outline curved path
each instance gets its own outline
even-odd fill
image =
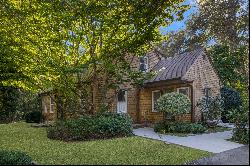
[[[180,145],[193,148],[202,150],[214,153],[218,153],[244,146],[244,145],[241,144],[228,141],[225,139],[230,139],[232,136],[232,131],[227,131],[214,133],[194,135],[190,135],[186,137],[182,137],[167,135],[155,133],[152,128],[150,128],[144,127],[146,128],[142,128],[134,129],[133,131],[135,135],[139,136],[153,139],[163,141],[167,143],[171,143]]]

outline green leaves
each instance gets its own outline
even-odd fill
[[[209,52],[210,57],[211,57],[213,64],[217,72],[220,79],[225,86],[228,86],[236,89],[240,91],[241,93],[241,91],[246,89],[246,85],[248,85],[248,81],[247,81],[249,77],[248,74],[248,65],[249,61],[248,56],[248,48],[243,46],[237,49],[231,50],[229,46],[225,45],[217,45],[219,46],[214,46]]]
[[[1,83],[14,85],[35,91],[42,91],[49,88],[56,89],[58,94],[62,96],[69,104],[73,98],[77,100],[83,93],[87,95],[81,100],[86,102],[84,108],[91,107],[94,105],[94,97],[90,97],[93,90],[97,93],[103,93],[101,99],[106,100],[106,94],[110,87],[118,87],[117,85],[129,82],[133,84],[142,84],[144,76],[131,68],[127,55],[139,56],[145,54],[151,47],[151,43],[161,40],[158,28],[162,25],[167,25],[179,18],[185,10],[186,6],[182,4],[183,0],[166,1],[144,0],[146,1],[128,0],[121,1],[115,0],[80,0],[68,1],[64,0],[46,1],[40,1],[38,0],[17,2],[13,0],[2,0],[0,7],[0,34],[2,37],[0,48],[1,60],[10,60],[8,65],[3,64],[13,76],[7,77]],[[0,74],[8,73],[1,69]],[[17,76],[23,76],[24,79],[17,79]],[[63,107],[69,109],[64,102]],[[93,98],[93,101],[89,102],[89,98]]]
[[[157,101],[157,108],[159,111],[167,113],[171,115],[172,116],[189,113],[191,110],[191,102],[189,98],[185,95],[180,93],[173,92],[171,93],[167,93],[160,97]]]

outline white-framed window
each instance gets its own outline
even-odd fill
[[[149,60],[147,56],[143,56],[145,57],[140,57],[140,71],[147,72],[149,71]]]
[[[50,113],[54,113],[54,101],[53,97],[50,97]]]
[[[157,108],[156,110],[156,105],[157,101],[161,96],[161,91],[159,90],[154,90],[156,91],[152,91],[152,112],[158,112]]]
[[[188,87],[179,87],[181,88],[177,88],[177,92],[180,93],[181,93],[188,96],[190,99],[190,88]]]

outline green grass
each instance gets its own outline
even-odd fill
[[[0,149],[6,149],[19,150],[25,152],[31,156],[36,163],[41,164],[91,164],[89,165],[98,164],[155,164],[153,165],[162,164],[182,164],[203,157],[210,155],[211,153],[171,144],[166,144],[162,142],[138,137],[117,138],[115,139],[93,141],[81,142],[66,142],[51,140],[46,137],[46,132],[45,128],[37,128],[31,127],[31,124],[27,124],[23,122],[22,123],[0,124]]]

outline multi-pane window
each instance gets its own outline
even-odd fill
[[[190,96],[190,88],[188,87],[180,87],[182,88],[177,88],[177,92],[180,93],[181,93],[188,96],[189,98]]]
[[[147,72],[148,72],[149,68],[149,64],[148,57],[144,56],[146,57],[140,57],[140,71]]]
[[[152,91],[152,112],[157,112],[158,111],[156,107],[157,105],[157,100],[161,97],[161,93],[160,90],[155,90],[157,91]]]

